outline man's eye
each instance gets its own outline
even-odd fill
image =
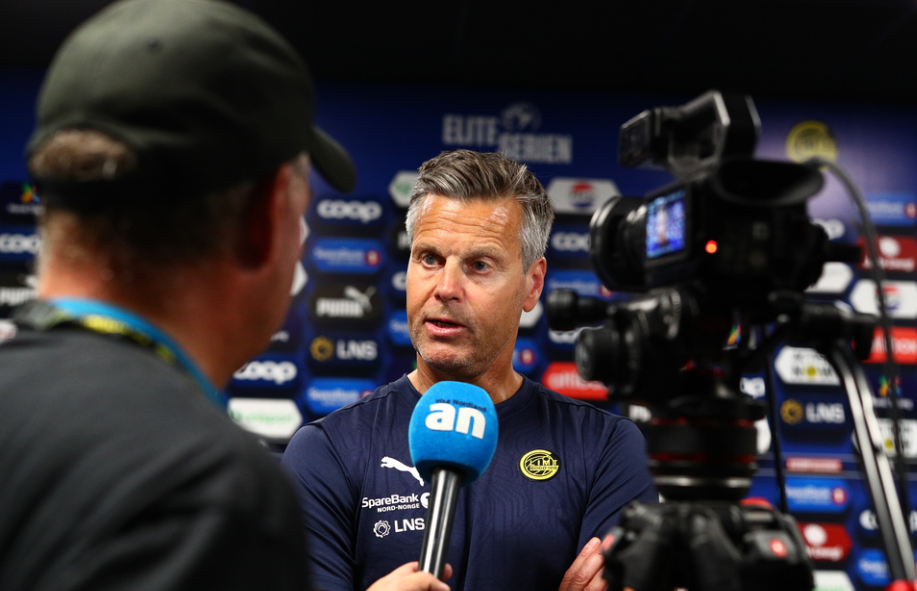
[[[488,270],[491,266],[482,261],[475,261],[472,266],[473,266],[474,270],[480,272]]]
[[[431,265],[435,264],[437,259],[434,255],[430,254],[424,254],[421,258],[421,260],[424,264]]]

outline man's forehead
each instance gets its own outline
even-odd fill
[[[478,218],[486,218],[499,217],[504,218],[508,221],[515,217],[521,218],[523,212],[520,204],[511,197],[451,197],[434,194],[429,194],[425,197],[418,214],[418,223],[434,221],[440,218],[452,216],[460,217],[471,216]]]
[[[463,200],[431,195],[424,204],[415,229],[412,250],[429,250],[444,254],[448,251],[464,256],[485,255],[502,257],[504,253],[520,251],[518,226],[521,222],[521,208],[512,198]]]

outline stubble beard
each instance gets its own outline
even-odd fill
[[[415,344],[415,350],[419,356],[428,367],[442,378],[458,381],[470,382],[490,369],[499,355],[511,342],[504,343],[500,348],[488,353],[482,350],[473,343],[466,349],[468,353],[464,355],[457,351],[448,350],[432,354],[430,350],[430,343],[425,341],[419,334],[420,330],[412,332],[412,339]]]

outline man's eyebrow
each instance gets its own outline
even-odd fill
[[[488,247],[478,247],[470,250],[465,254],[464,258],[475,259],[485,257],[499,260],[503,258],[503,252],[501,249]]]
[[[439,250],[436,246],[422,241],[417,241],[412,245],[411,250],[411,254],[416,253],[425,252],[429,253],[438,254]]]
[[[501,260],[505,257],[502,250],[498,248],[485,246],[473,247],[465,252],[460,253],[463,259],[468,259],[489,258],[497,260]],[[437,255],[441,255],[441,249],[435,245],[424,242],[418,241],[413,245],[411,250],[412,254],[417,253],[427,253]]]

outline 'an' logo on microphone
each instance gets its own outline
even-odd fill
[[[453,431],[464,434],[469,434],[478,439],[483,439],[485,433],[486,421],[484,413],[478,409],[464,406],[457,409],[450,403],[434,403],[430,405],[430,412],[424,423],[428,429],[436,431]]]

